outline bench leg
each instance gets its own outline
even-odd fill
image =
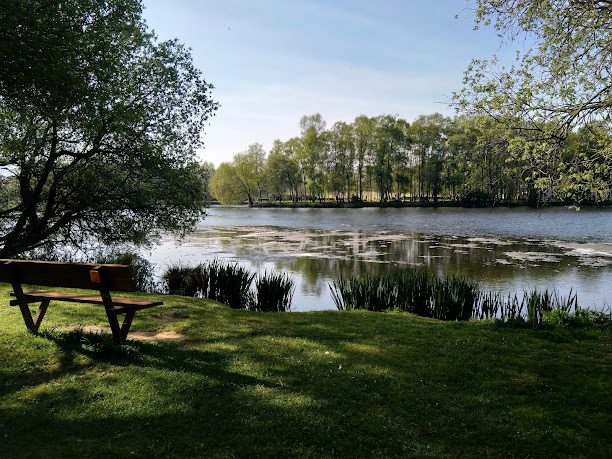
[[[35,325],[31,313],[29,306],[27,303],[19,302],[19,308],[23,318],[25,324],[28,330],[32,332],[36,332],[37,327]]]
[[[29,304],[24,301],[19,301],[19,307],[27,329],[33,333],[35,333],[38,331],[46,312],[50,302],[50,300],[42,301],[37,310],[35,317],[33,319]]]
[[[135,311],[130,311],[125,314],[125,317],[121,326],[119,324],[117,314],[113,312],[106,309],[107,316],[113,337],[114,341],[118,344],[125,342],[134,317],[135,315]]]
[[[123,340],[126,340],[134,317],[135,315],[135,311],[130,311],[125,314],[125,316],[121,329],[121,333]]]
[[[50,303],[50,300],[43,300],[39,306],[35,316],[33,320],[35,328],[34,332],[37,332],[44,317],[48,307]]]

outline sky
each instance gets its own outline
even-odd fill
[[[485,58],[504,52],[494,31],[485,29],[474,30],[472,0],[148,0],[144,0],[144,18],[161,40],[176,38],[191,48],[195,64],[201,70],[206,81],[213,84],[212,96],[221,106],[205,130],[204,149],[198,152],[200,159],[218,164],[231,160],[234,154],[245,151],[250,144],[261,143],[268,152],[275,138],[286,140],[299,134],[299,120],[303,115],[321,113],[329,128],[336,121],[351,121],[360,114],[375,116],[385,114],[397,115],[410,121],[421,115],[439,112],[450,116],[454,112],[448,105],[453,92],[461,88],[463,72],[472,59]]]

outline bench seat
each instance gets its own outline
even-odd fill
[[[32,303],[45,300],[67,301],[71,302],[80,303],[97,304],[104,305],[102,297],[98,295],[40,290],[32,290],[23,292],[27,303]],[[149,308],[163,304],[163,302],[157,301],[152,301],[141,299],[117,297],[112,297],[112,311],[118,314],[126,312],[129,310],[135,311]],[[9,301],[11,306],[17,306],[19,303],[17,299]],[[10,296],[15,296],[13,291]]]

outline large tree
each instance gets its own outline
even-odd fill
[[[608,0],[476,0],[476,25],[493,25],[503,39],[532,44],[530,48],[517,57],[517,62],[509,68],[501,67],[495,58],[488,61],[474,61],[467,70],[465,78],[466,88],[455,96],[459,106],[475,113],[491,116],[501,125],[506,127],[510,151],[516,159],[530,164],[530,175],[526,178],[537,186],[578,200],[593,197],[604,200],[612,189],[612,149],[605,145],[595,153],[566,156],[569,135],[578,129],[597,124],[609,132],[612,122],[612,2]],[[591,173],[594,168],[600,170],[598,174]],[[576,179],[582,184],[575,188]]]
[[[264,173],[266,184],[270,191],[275,195],[279,202],[282,200],[284,191],[288,190],[292,201],[296,201],[298,197],[298,187],[300,180],[300,175],[299,166],[296,160],[291,156],[291,146],[278,140],[275,140],[265,165]]]
[[[103,243],[144,243],[163,231],[182,232],[190,228],[201,216],[206,197],[206,189],[194,154],[202,143],[201,135],[204,124],[218,106],[209,97],[210,86],[194,66],[189,50],[176,41],[157,42],[142,19],[142,6],[139,0],[10,0],[0,5],[0,167],[0,257],[11,257],[37,248],[96,241]]]
[[[355,144],[353,126],[345,122],[339,121],[334,124],[329,134],[329,152],[327,162],[328,187],[338,200],[341,195],[350,200],[353,181],[355,154]]]
[[[248,196],[243,184],[240,180],[236,173],[236,169],[233,164],[225,162],[218,167],[211,177],[210,182],[211,195],[218,200],[222,204],[228,205],[233,204],[242,204]]]
[[[372,153],[373,134],[375,126],[375,119],[360,114],[353,122],[353,128],[355,140],[355,152],[357,164],[357,172],[358,194],[359,200],[363,200],[363,183],[364,175],[368,159],[371,157]]]
[[[259,200],[261,201],[265,178],[265,172],[264,168],[265,164],[266,154],[261,144],[253,144],[248,147],[247,152],[236,154],[234,157],[233,164],[237,179],[243,188],[250,207],[254,204],[255,197],[258,196]]]
[[[319,199],[323,196],[325,189],[325,171],[324,166],[327,154],[327,137],[325,129],[326,124],[321,115],[318,113],[313,115],[305,115],[300,119],[301,139],[300,163],[304,179],[304,187],[306,192],[312,200]]]

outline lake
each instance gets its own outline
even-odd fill
[[[580,305],[599,309],[612,306],[612,209],[588,209],[548,208],[544,209],[516,208],[475,209],[447,208],[280,209],[266,209],[237,206],[213,206],[195,231],[180,241],[166,237],[147,254],[159,272],[172,263],[193,264],[216,258],[236,262],[255,271],[275,270],[289,272],[297,282],[292,308],[297,311],[335,309],[328,284],[340,274],[382,273],[408,266],[425,266],[439,274],[459,274],[479,282],[484,289],[513,293],[536,287],[540,289],[555,289],[565,296],[570,290],[577,292]]]

